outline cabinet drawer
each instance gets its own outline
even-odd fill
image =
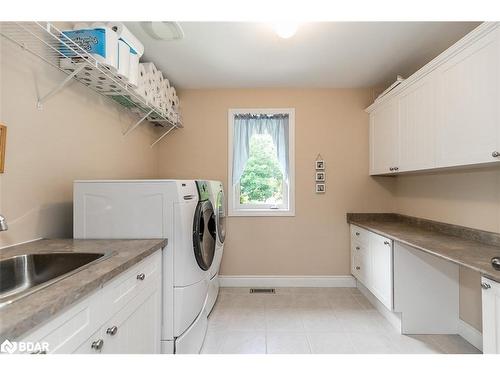
[[[351,254],[355,255],[359,257],[364,257],[368,256],[368,245],[361,242],[356,241],[352,241],[351,244]]]
[[[114,280],[109,284],[105,286],[104,293],[104,298],[108,313],[105,318],[107,320],[114,314],[120,310],[136,296],[151,285],[157,277],[161,277],[161,251],[157,251],[156,253],[148,257]]]
[[[360,279],[360,273],[361,263],[359,258],[355,253],[351,253],[351,273],[356,279]]]
[[[89,337],[97,330],[102,323],[101,314],[101,308],[102,296],[100,292],[97,292],[68,309],[40,328],[20,340],[22,341],[33,342],[48,343],[48,353],[70,353],[76,350],[81,343]]]
[[[369,242],[369,232],[357,226],[353,225],[351,225],[351,240],[354,241],[367,245]]]

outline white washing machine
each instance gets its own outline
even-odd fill
[[[108,239],[167,238],[168,242],[162,253],[162,268],[163,286],[161,347],[163,353],[198,353],[203,343],[207,327],[207,312],[206,307],[209,279],[209,271],[215,256],[216,238],[216,220],[209,194],[208,183],[203,181],[183,180],[107,180],[103,181],[75,181],[74,186],[74,238]]]
[[[217,299],[219,291],[219,271],[222,258],[226,232],[225,225],[226,216],[224,191],[222,182],[218,181],[208,181],[210,192],[210,198],[215,211],[216,227],[216,246],[214,260],[209,270],[208,280],[209,284],[208,291],[207,302],[205,307],[207,316],[210,314]]]

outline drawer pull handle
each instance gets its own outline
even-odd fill
[[[117,326],[114,326],[107,328],[106,333],[112,336],[114,336],[117,332],[118,329]]]
[[[142,273],[137,275],[137,279],[143,281],[145,279],[145,275],[146,274]]]
[[[104,344],[104,340],[100,339],[99,339],[91,343],[91,348],[95,350],[101,350]]]
[[[360,270],[362,268],[360,266],[356,266],[355,268],[356,270]]]
[[[384,241],[384,245],[390,245],[390,242],[386,241]]]
[[[491,285],[485,282],[481,282],[481,285],[482,289],[486,290],[491,288]]]

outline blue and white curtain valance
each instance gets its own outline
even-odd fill
[[[276,155],[280,165],[284,180],[288,182],[289,166],[289,114],[275,114],[271,115],[261,114],[237,114],[234,118],[233,153],[232,180],[234,186],[239,182],[249,157],[249,146],[251,137],[255,134],[270,134],[276,150]]]

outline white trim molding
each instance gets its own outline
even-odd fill
[[[353,276],[349,275],[335,276],[285,276],[267,275],[263,276],[259,275],[251,275],[231,276],[219,275],[220,287],[356,287],[356,282]]]
[[[472,326],[459,318],[458,330],[458,334],[472,345],[478,349],[482,351],[483,349],[483,342],[482,333]]]

